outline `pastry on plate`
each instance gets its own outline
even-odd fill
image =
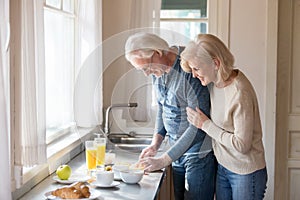
[[[64,199],[74,199],[89,198],[90,196],[90,194],[89,187],[82,182],[75,182],[77,183],[73,183],[72,185],[59,188],[53,191],[52,192],[51,194],[57,197]]]

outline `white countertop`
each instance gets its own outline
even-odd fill
[[[137,184],[127,184],[120,181],[121,184],[115,187],[109,188],[94,188],[101,193],[101,197],[97,199],[106,200],[115,200],[119,199],[130,200],[149,200],[156,199],[159,189],[163,180],[164,172],[160,170],[159,172],[151,173],[144,175],[142,180]],[[45,179],[40,183],[33,188],[19,200],[38,200],[45,199],[44,195],[45,193],[56,189],[65,185],[58,183],[53,180],[55,173]],[[84,173],[85,167],[85,154],[86,153],[82,152],[72,160],[68,163],[72,168],[73,173]],[[126,152],[127,151],[116,151],[116,163],[133,163],[137,161],[139,154]]]

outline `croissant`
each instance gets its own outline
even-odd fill
[[[89,187],[84,184],[85,183],[79,182],[77,182],[67,187],[65,187],[59,188],[54,191],[52,191],[52,195],[53,195],[60,198],[65,199],[72,199],[89,198],[90,196]]]
[[[82,185],[80,188],[81,193],[83,194],[84,198],[89,198],[91,194],[90,195],[89,187],[85,185]]]
[[[76,182],[72,184],[71,183],[70,187],[74,187],[76,190],[80,190],[80,187],[84,185],[86,185],[82,182]]]

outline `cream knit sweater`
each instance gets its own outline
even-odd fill
[[[206,120],[202,127],[202,128],[213,140],[213,147],[218,163],[233,172],[239,174],[248,174],[265,167],[266,166],[264,153],[264,149],[262,141],[262,131],[257,99],[255,92],[251,84],[244,74],[240,71],[238,71],[238,75],[231,84],[223,88],[218,88],[213,85],[209,88],[211,97],[211,120]]]

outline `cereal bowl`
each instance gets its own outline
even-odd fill
[[[120,171],[120,175],[123,182],[130,184],[135,184],[142,180],[144,174],[144,170],[138,169],[130,169],[126,170]]]

